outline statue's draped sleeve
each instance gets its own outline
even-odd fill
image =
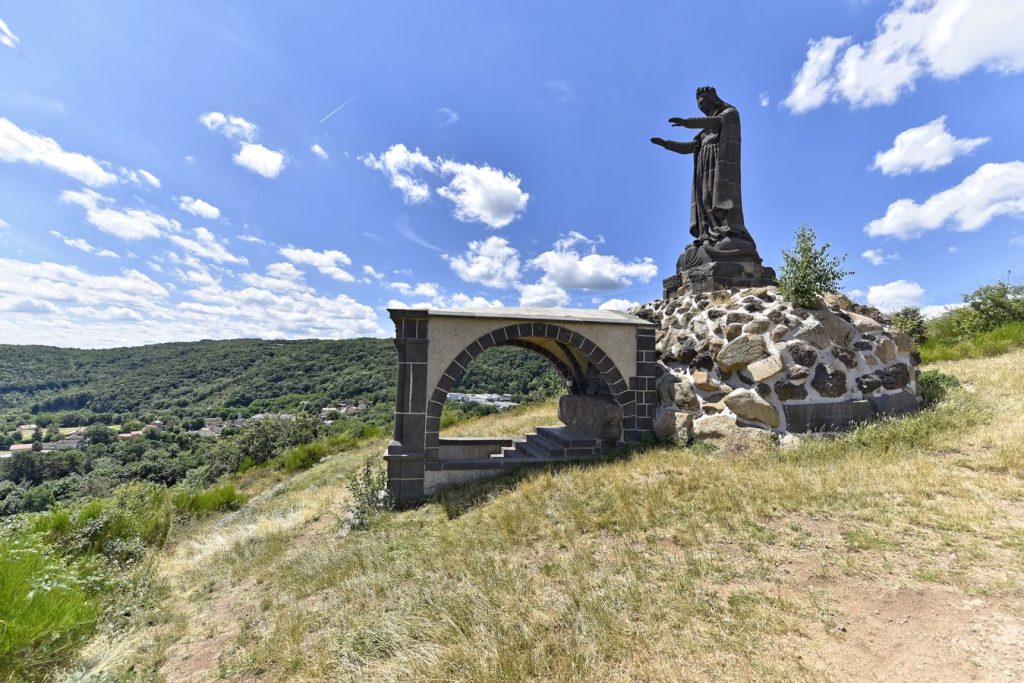
[[[722,121],[718,136],[718,155],[713,197],[713,209],[728,212],[741,206],[740,183],[740,124],[738,111],[730,105],[715,117]]]

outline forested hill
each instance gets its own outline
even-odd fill
[[[9,419],[48,417],[64,425],[87,424],[96,419],[113,420],[121,416],[143,416],[152,419],[173,415],[188,421],[210,416],[282,411],[296,408],[305,402],[315,408],[341,401],[368,403],[382,415],[389,415],[394,393],[397,355],[391,339],[274,341],[250,339],[172,343],[101,350],[85,350],[38,346],[0,345],[0,415]],[[460,391],[493,391],[523,395],[548,391],[558,380],[544,360],[508,347],[480,357],[459,384]]]

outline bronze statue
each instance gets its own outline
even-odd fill
[[[732,267],[707,268],[691,277],[666,280],[666,296],[676,280],[683,284],[696,285],[698,290],[770,284],[775,280],[773,270],[763,268],[753,239],[745,227],[742,207],[740,169],[740,121],[737,109],[720,98],[713,87],[703,86],[696,91],[697,105],[705,117],[668,119],[672,125],[701,130],[692,140],[687,142],[670,141],[655,137],[650,141],[673,152],[694,155],[694,163],[689,232],[695,239],[681,254],[677,263],[677,277],[696,268],[722,263],[737,264]],[[694,280],[715,281],[717,288],[689,281]]]

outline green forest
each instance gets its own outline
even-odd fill
[[[29,421],[44,427],[55,421],[63,427],[121,423],[128,420],[176,419],[185,428],[198,428],[206,417],[250,416],[256,413],[314,411],[337,402],[364,403],[369,407],[362,419],[382,428],[390,425],[397,357],[392,340],[363,338],[347,340],[270,341],[253,339],[175,343],[99,350],[84,350],[39,346],[0,345],[0,425],[6,434],[16,424]],[[523,400],[556,392],[561,382],[545,360],[515,348],[495,348],[478,358],[456,387],[455,391],[510,393]]]

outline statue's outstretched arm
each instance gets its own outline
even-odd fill
[[[706,129],[717,130],[721,128],[722,121],[720,117],[704,117],[682,118],[670,118],[669,121],[673,126],[680,126],[695,129]]]
[[[651,139],[651,142],[671,151],[682,154],[688,154],[695,153],[699,148],[699,143],[695,141],[682,142],[666,140],[656,137]]]

